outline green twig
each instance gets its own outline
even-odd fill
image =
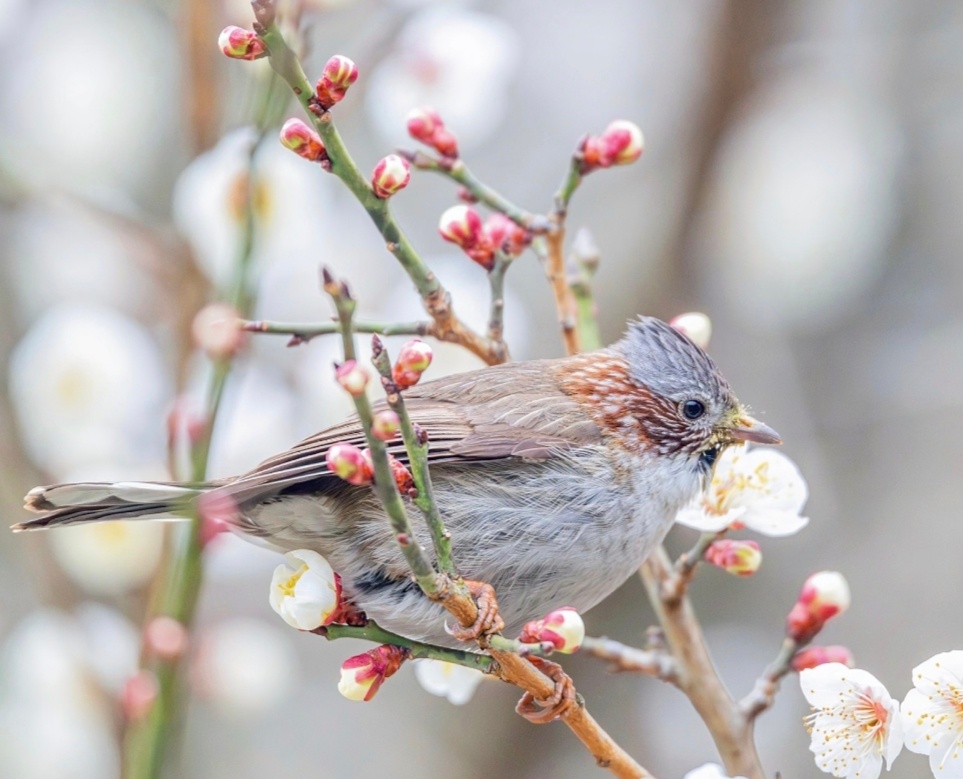
[[[412,658],[428,658],[456,664],[486,673],[492,673],[498,668],[492,656],[479,653],[440,647],[412,640],[384,629],[370,619],[364,626],[355,626],[334,624],[311,631],[331,640],[342,638],[353,638],[366,640],[381,644],[389,644],[409,648]]]
[[[490,289],[490,309],[487,336],[493,343],[504,344],[504,285],[505,275],[513,258],[499,251],[495,256],[495,262],[488,274]]]
[[[318,323],[292,323],[258,320],[242,322],[242,329],[250,332],[291,336],[290,346],[306,343],[317,336],[342,332],[338,321]],[[433,333],[433,322],[382,323],[361,321],[352,321],[352,330],[357,333],[379,334],[385,336],[401,335],[428,336]]]

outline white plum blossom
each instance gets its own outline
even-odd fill
[[[868,672],[838,663],[827,663],[800,672],[801,690],[814,711],[805,719],[811,734],[810,750],[814,753],[817,766],[824,772],[849,779],[875,779],[880,775],[884,758],[888,770],[903,746],[903,733],[899,705],[889,694],[884,685]]]
[[[807,485],[795,464],[786,456],[771,448],[760,448],[749,450],[744,446],[730,446],[720,455],[706,489],[676,515],[676,522],[703,532],[717,532],[727,528],[738,529],[747,528],[769,536],[782,536],[794,534],[808,524],[808,518],[800,515],[808,496]]]
[[[420,685],[430,694],[445,698],[454,705],[463,705],[472,698],[476,689],[484,678],[484,674],[480,671],[453,663],[431,659],[422,659],[414,664],[415,675]]]
[[[907,693],[901,708],[906,747],[913,752],[929,756],[930,769],[937,778],[956,779],[963,777],[963,651],[956,650],[937,654],[914,668],[912,677],[914,688]]]
[[[286,623],[300,630],[313,630],[328,623],[340,604],[341,587],[339,578],[325,558],[313,551],[302,549],[285,554],[285,562],[276,568],[273,575],[270,592],[270,604]]]
[[[742,776],[730,777],[719,764],[713,763],[707,763],[699,767],[688,772],[683,779],[747,779]]]

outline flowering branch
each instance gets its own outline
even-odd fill
[[[435,324],[434,336],[442,340],[458,343],[490,364],[502,361],[504,352],[464,324],[455,314],[450,295],[412,246],[391,213],[388,198],[379,196],[358,169],[335,126],[328,106],[322,104],[308,82],[298,58],[286,42],[274,21],[274,0],[255,0],[252,4],[256,18],[255,31],[266,46],[271,66],[291,88],[309,117],[323,144],[323,165],[342,181],[366,210],[384,239],[388,250],[395,256],[414,284]]]

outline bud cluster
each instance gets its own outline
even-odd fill
[[[357,66],[351,59],[342,55],[334,55],[327,62],[315,88],[315,97],[319,105],[326,111],[344,98],[348,89],[357,79],[359,74]]]
[[[581,150],[581,172],[585,174],[597,168],[606,168],[616,165],[622,165],[634,162],[641,156],[644,145],[643,133],[638,126],[628,120],[618,120],[611,123],[600,136],[589,136],[585,141]]]
[[[526,623],[519,637],[519,641],[523,643],[536,643],[549,642],[558,652],[568,654],[576,652],[581,646],[585,637],[585,627],[582,618],[573,607],[562,607],[552,611],[542,619]]]
[[[326,455],[326,464],[329,470],[340,478],[356,486],[363,486],[372,484],[374,480],[374,468],[372,455],[369,449],[361,449],[349,443],[337,443],[330,447]],[[401,495],[409,495],[414,488],[414,480],[410,471],[401,461],[389,454],[388,459],[393,479]]]
[[[531,240],[531,234],[502,214],[498,213],[493,214],[483,223],[476,210],[466,205],[457,205],[448,209],[443,213],[439,222],[439,232],[444,239],[457,245],[474,261],[489,271],[494,267],[496,251],[501,251],[510,256],[514,256],[522,252]]]
[[[433,148],[444,157],[451,158],[458,158],[457,139],[445,126],[439,114],[431,108],[419,108],[411,110],[407,118],[407,128],[411,137]]]

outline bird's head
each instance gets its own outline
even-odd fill
[[[642,317],[630,323],[627,333],[614,349],[625,359],[629,382],[635,387],[636,400],[632,404],[632,414],[638,421],[645,443],[661,454],[687,456],[704,472],[709,472],[720,452],[732,444],[747,442],[777,444],[781,442],[779,435],[771,428],[750,416],[739,402],[711,358],[685,335],[662,321],[651,317]]]

